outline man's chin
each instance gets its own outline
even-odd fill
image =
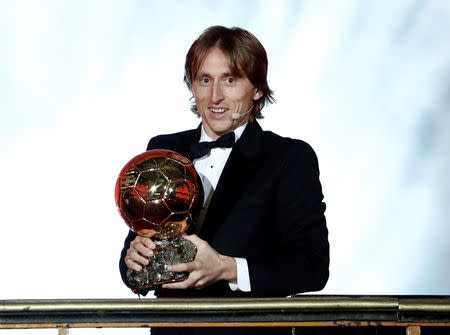
[[[221,124],[214,124],[210,125],[210,129],[215,135],[219,137],[233,130],[234,130],[233,123],[229,121],[225,121],[227,122],[221,122]]]

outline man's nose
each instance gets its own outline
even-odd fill
[[[212,94],[211,99],[212,97],[212,102],[216,104],[221,102],[223,99],[223,92],[221,84],[217,82],[215,82],[212,87]]]

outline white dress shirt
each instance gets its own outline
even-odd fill
[[[210,153],[193,161],[194,166],[199,174],[203,184],[205,198],[203,206],[196,229],[196,233],[198,233],[203,223],[204,217],[210,203],[211,199],[220,177],[223,169],[231,152],[232,148],[213,148]],[[247,262],[245,258],[235,258],[237,267],[237,283],[229,283],[230,288],[234,291],[237,290],[248,292],[252,291],[251,290],[248,267]],[[240,138],[247,124],[245,124],[234,130],[236,142]],[[208,136],[202,125],[201,132],[200,142],[213,141],[213,139]]]

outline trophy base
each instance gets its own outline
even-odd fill
[[[189,274],[188,272],[170,272],[166,270],[167,265],[171,265],[190,262],[194,260],[197,250],[195,244],[181,237],[154,240],[154,242],[157,246],[153,256],[148,257],[149,264],[144,266],[140,273],[134,270],[128,269],[127,274],[127,279],[134,292],[144,289],[147,289],[157,285],[185,280]]]

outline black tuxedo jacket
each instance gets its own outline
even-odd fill
[[[229,256],[247,258],[251,285],[251,293],[230,290],[228,283],[222,281],[200,290],[172,290],[156,289],[155,294],[160,297],[176,296],[181,297],[248,297],[287,296],[295,293],[321,290],[328,280],[329,253],[328,234],[324,215],[325,207],[320,183],[317,158],[312,148],[306,142],[281,137],[269,131],[263,131],[257,122],[249,122],[240,139],[236,142],[228,159],[213,195],[200,232],[199,237],[205,240],[219,253]],[[189,148],[191,143],[198,142],[200,137],[200,126],[196,129],[174,134],[157,136],[150,140],[147,149],[168,149],[178,152],[193,161]],[[127,268],[124,262],[124,257],[131,241],[135,238],[136,234],[130,231],[123,248],[120,261],[120,268],[123,280],[128,285],[125,274]],[[144,295],[148,292],[138,292]]]

